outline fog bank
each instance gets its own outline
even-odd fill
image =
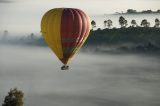
[[[160,94],[159,90],[160,84],[160,73],[159,69],[160,57],[152,55],[117,55],[102,54],[88,53],[78,53],[72,60],[69,71],[60,71],[61,64],[49,48],[43,47],[12,46],[5,46],[0,45],[0,103],[1,105],[4,97],[10,89],[10,88],[17,87],[25,92],[25,97],[24,101],[26,106],[52,106],[56,105],[63,106],[124,106],[160,106]]]

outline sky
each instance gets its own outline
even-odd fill
[[[0,31],[2,34],[3,30],[9,30],[14,33],[29,32],[40,32],[40,22],[42,17],[45,12],[53,8],[60,7],[70,7],[77,8],[81,9],[86,12],[89,16],[93,16],[107,14],[118,12],[125,11],[129,8],[138,10],[139,11],[149,9],[155,10],[160,9],[160,0],[0,0],[0,18],[1,16],[0,25]]]

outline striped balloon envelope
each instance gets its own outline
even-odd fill
[[[45,40],[48,45],[56,55],[59,59],[64,65],[65,68],[67,64],[72,57],[82,46],[86,40],[89,34],[90,30],[90,20],[89,18],[82,10],[73,8],[54,8],[56,9],[52,9],[45,13],[42,19],[41,24],[41,31],[43,36]]]

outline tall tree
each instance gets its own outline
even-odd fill
[[[3,35],[3,40],[6,40],[8,37],[8,30],[4,30]]]
[[[108,19],[107,22],[107,27],[110,28],[111,28],[113,22],[111,21],[113,20]]]
[[[141,23],[141,26],[144,27],[149,27],[150,26],[150,22],[149,22],[145,19],[143,19]]]
[[[127,12],[128,13],[130,14],[137,13],[137,11],[132,9],[128,9]]]
[[[160,26],[160,22],[158,18],[155,19],[155,23],[154,27],[158,28]]]
[[[107,19],[109,20],[105,20],[104,23],[104,27],[112,28],[111,27],[113,22],[111,21],[113,20]]]
[[[122,16],[120,16],[119,19],[119,23],[121,27],[125,27],[129,24],[127,24],[127,20]]]
[[[137,27],[138,25],[136,22],[136,20],[132,20],[131,23],[132,28],[133,27]]]
[[[92,28],[93,30],[96,26],[96,23],[93,19],[91,22]]]
[[[124,22],[124,27],[127,27],[128,23],[128,21],[126,19]]]
[[[8,95],[5,97],[4,104],[3,102],[2,106],[23,106],[23,97],[24,95],[22,91],[18,90],[15,88],[16,89],[11,89],[9,93],[8,91]]]
[[[107,24],[107,20],[105,20],[104,23],[104,28],[106,28]]]

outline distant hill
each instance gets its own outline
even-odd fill
[[[104,47],[102,48],[108,47],[113,49],[113,48],[118,50],[127,51],[131,50],[132,51],[159,51],[160,49],[160,28],[148,27],[130,27],[126,28],[120,28],[106,29],[108,28],[101,30],[100,28],[96,30],[91,30],[90,35],[85,44],[85,46],[93,46],[97,48],[97,47],[99,48]]]
[[[107,29],[102,29],[98,28],[97,30],[92,30],[91,29],[90,34],[86,42],[83,47],[83,49],[87,49],[89,47],[95,50],[110,50],[129,51],[133,52],[134,51],[146,52],[147,51],[160,51],[160,28],[152,27],[129,27],[125,28],[115,28],[111,29],[105,28]],[[13,38],[5,37],[4,35],[4,37],[0,39],[0,44],[23,45],[37,46],[47,46],[42,36],[38,35],[34,35],[32,32],[31,35]]]
[[[160,9],[156,10],[158,11],[147,10],[139,11],[133,9],[129,9],[125,12],[121,11],[123,12],[116,12],[116,14],[147,14],[156,13],[160,13]]]

